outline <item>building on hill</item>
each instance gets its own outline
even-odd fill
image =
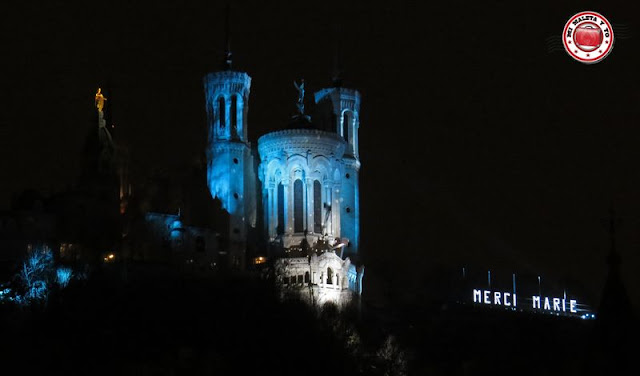
[[[299,92],[298,112],[282,129],[262,135],[255,146],[248,140],[248,113],[251,78],[247,73],[231,69],[231,54],[228,48],[222,69],[204,76],[204,86],[208,127],[207,180],[212,197],[219,199],[229,215],[229,263],[231,268],[244,269],[249,265],[263,262],[265,259],[260,250],[255,251],[255,242],[251,241],[251,233],[258,233],[267,245],[267,257],[274,262],[276,279],[280,285],[290,287],[314,287],[316,290],[338,292],[338,294],[319,294],[324,298],[335,295],[337,297],[341,291],[362,292],[363,267],[354,265],[359,262],[359,186],[358,186],[360,164],[358,149],[360,98],[358,90],[342,87],[337,80],[332,87],[321,89],[314,96],[317,112],[313,117],[304,112],[305,88],[304,81],[295,84]],[[333,298],[324,299],[337,301],[341,299]]]
[[[96,93],[96,119],[88,127],[82,159],[82,172],[77,182],[69,185],[67,189],[54,193],[39,193],[32,190],[25,190],[14,198],[10,210],[0,214],[0,240],[4,246],[0,253],[0,262],[7,269],[14,268],[28,250],[41,246],[51,247],[58,258],[71,262],[100,262],[102,255],[115,252],[121,246],[122,232],[122,216],[126,211],[128,201],[132,195],[132,191],[128,172],[128,155],[125,149],[115,141],[112,134],[113,126],[109,128],[104,109],[104,100],[100,102]]]

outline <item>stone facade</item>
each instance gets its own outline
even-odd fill
[[[209,74],[204,79],[204,83],[209,134],[207,152],[207,182],[213,198],[220,199],[223,207],[229,214],[229,227],[227,237],[229,241],[229,263],[233,269],[242,269],[246,264],[246,251],[249,228],[256,226],[256,193],[255,171],[251,146],[248,141],[247,130],[248,105],[251,79],[245,72],[221,71]]]
[[[259,175],[263,190],[265,231],[272,242],[281,235],[285,249],[299,244],[306,233],[312,238],[311,245],[321,236],[327,236],[332,240],[340,236],[341,205],[340,184],[344,169],[341,159],[345,148],[345,141],[336,134],[315,129],[295,129],[269,133],[258,140],[258,148],[261,159]]]
[[[356,90],[340,87],[324,88],[315,94],[317,113],[312,117],[304,113],[304,90],[300,90],[299,112],[285,129],[259,136],[256,149],[247,140],[247,119],[251,78],[245,72],[232,71],[227,64],[225,70],[208,74],[204,80],[209,135],[207,152],[208,184],[212,197],[220,199],[230,216],[230,230],[232,268],[242,269],[248,265],[246,258],[249,233],[260,231],[271,252],[265,256],[272,262],[275,278],[284,295],[298,295],[314,303],[334,302],[341,305],[351,300],[350,296],[362,294],[363,266],[358,268],[351,262],[359,260],[359,188],[358,183],[360,164],[358,146],[360,95]]]
[[[364,266],[356,267],[348,257],[343,260],[333,250],[320,253],[315,253],[310,256],[278,258],[274,267],[276,282],[280,288],[281,298],[296,297],[320,306],[328,302],[334,303],[340,307],[345,306],[350,303],[354,294],[359,295],[362,291],[362,279],[364,275]]]

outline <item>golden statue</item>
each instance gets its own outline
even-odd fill
[[[95,104],[99,112],[102,112],[104,105],[104,101],[108,100],[106,99],[101,92],[101,88],[98,88],[98,90],[95,96]]]

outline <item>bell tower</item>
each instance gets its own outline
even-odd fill
[[[361,164],[359,159],[358,140],[360,101],[360,94],[357,90],[343,87],[341,80],[335,79],[332,87],[323,89],[315,93],[315,102],[319,111],[320,128],[331,131],[342,137],[346,144],[345,151],[342,159],[343,163],[343,170],[340,179],[340,237],[350,239],[344,250],[344,255],[353,258],[358,254],[360,237],[359,206],[359,171]]]
[[[228,245],[227,253],[230,268],[241,269],[245,268],[246,242],[249,226],[255,227],[255,191],[254,164],[247,134],[247,119],[251,77],[246,73],[232,69],[232,55],[230,49],[229,24],[229,9],[227,10],[225,54],[221,70],[207,74],[203,79],[206,104],[208,134],[207,151],[207,181],[212,197],[221,200],[222,206],[229,214]]]

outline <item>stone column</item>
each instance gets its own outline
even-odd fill
[[[307,229],[309,233],[314,233],[314,199],[313,184],[314,180],[310,178],[306,178],[306,189],[307,193],[306,197],[307,219]]]
[[[283,227],[286,234],[293,234],[293,189],[290,189],[291,183],[290,179],[285,179],[282,181],[284,192],[284,213],[285,215]]]
[[[266,219],[268,222],[268,233],[270,237],[275,237],[275,228],[277,220],[277,194],[274,194],[274,184],[270,183],[268,189],[268,197],[267,210],[268,214]]]
[[[332,218],[333,226],[332,224],[333,232],[333,237],[340,237],[340,215],[341,211],[340,194],[340,184],[334,184],[332,191]]]
[[[243,108],[245,103],[242,95],[239,92],[236,96],[236,115],[237,133],[238,137],[243,140],[246,140],[245,130],[244,121],[243,123],[244,117],[244,113]]]
[[[358,132],[359,124],[359,113],[356,111],[354,111],[354,124],[352,128],[353,130],[353,143],[352,141],[353,147],[354,158],[359,158],[358,148],[359,142]]]
[[[263,230],[270,238],[271,234],[269,228],[269,220],[268,216],[270,212],[270,200],[269,189],[267,185],[264,185],[262,190],[261,201],[260,201],[263,205],[263,211],[257,214],[263,217]]]
[[[99,119],[99,128],[106,128],[106,121],[104,119],[104,112],[102,111],[98,111]]]
[[[333,236],[333,225],[332,227],[333,219],[333,206],[331,190],[329,184],[325,183],[324,188],[323,186],[324,194],[323,203],[327,203],[327,204],[332,206],[332,210],[329,214],[325,230],[324,230],[329,236]],[[326,209],[323,206],[323,225],[324,223],[324,217]]]
[[[307,221],[306,221],[308,213],[307,208],[307,202],[308,204],[307,196],[307,192],[308,192],[306,183],[304,178],[301,178],[300,180],[302,184],[302,211],[303,211],[302,215],[303,225],[302,223],[303,232],[306,227]]]
[[[225,97],[225,128],[224,128],[226,136],[230,139],[234,136],[233,135],[231,128],[231,123],[230,119],[231,115],[230,113],[231,107],[231,101],[230,97],[226,96]]]

